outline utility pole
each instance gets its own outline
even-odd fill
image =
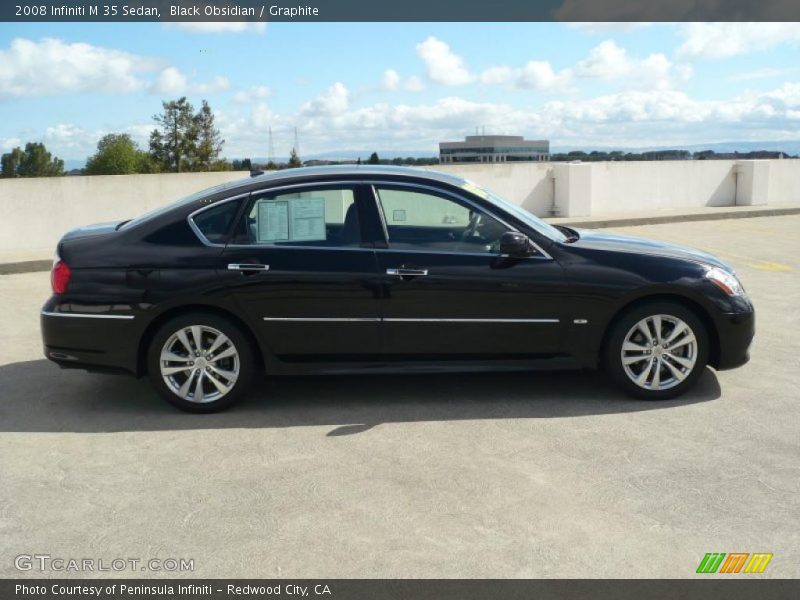
[[[273,136],[272,129],[270,125],[269,130],[269,137],[268,158],[268,162],[275,164],[275,154]]]

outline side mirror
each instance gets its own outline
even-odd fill
[[[505,255],[521,257],[522,256],[528,256],[535,253],[534,246],[528,237],[524,233],[508,231],[502,235],[500,241],[500,253]]]

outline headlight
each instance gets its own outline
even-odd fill
[[[736,276],[722,269],[713,266],[706,271],[705,277],[720,288],[729,296],[739,296],[745,294],[743,287],[736,277]]]

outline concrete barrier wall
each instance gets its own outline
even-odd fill
[[[0,179],[0,251],[54,250],[56,243],[65,232],[73,228],[88,224],[127,219],[197,191],[248,175],[241,172],[214,172],[177,174],[102,176],[85,176],[38,178]]]
[[[688,207],[697,208],[705,206],[732,206],[736,191],[735,161],[716,160],[710,161],[617,162],[592,163],[591,186],[591,213],[596,214],[607,214],[683,208]]]
[[[558,216],[570,217],[640,213],[670,209],[761,204],[800,204],[800,159],[756,161],[679,161],[576,163],[518,163],[471,165],[444,165],[436,168],[467,178],[540,216],[550,216],[555,202]],[[60,236],[69,229],[87,224],[130,218],[193,192],[248,175],[241,172],[203,173],[15,179],[0,179],[0,253],[18,253],[28,251],[51,252]]]

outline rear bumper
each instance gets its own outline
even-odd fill
[[[44,356],[64,368],[74,368],[107,372],[128,372],[134,375],[137,371],[138,333],[134,317],[125,318],[121,315],[91,314],[62,311],[47,311],[47,304],[40,317]]]
[[[748,362],[750,357],[749,351],[755,332],[755,314],[752,310],[748,312],[730,313],[723,313],[718,320],[719,348],[719,353],[717,364],[713,365],[719,370],[724,370],[736,368]]]

